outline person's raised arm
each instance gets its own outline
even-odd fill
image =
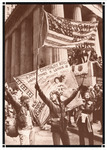
[[[35,86],[36,89],[38,90],[40,98],[42,99],[45,104],[47,104],[48,108],[49,107],[53,112],[55,108],[53,102],[47,98],[40,88],[38,84],[38,82]]]
[[[20,103],[15,100],[12,95],[6,87],[5,90],[5,100],[9,102],[13,107],[16,111],[16,112],[20,112],[19,111],[21,107]]]

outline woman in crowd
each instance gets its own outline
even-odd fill
[[[91,114],[93,111],[94,107],[93,102],[90,98],[90,96],[88,92],[85,92],[84,97],[84,105],[80,106],[79,109],[78,113],[77,120],[76,120],[79,131],[79,135],[80,145],[85,145],[85,141],[84,137],[85,139],[85,134],[86,134],[89,140],[89,145],[93,145],[94,144],[93,141],[93,132],[92,125]]]
[[[70,142],[67,130],[67,121],[66,117],[65,108],[67,105],[68,104],[74,99],[80,89],[80,87],[75,90],[69,98],[63,101],[61,101],[61,97],[59,93],[56,91],[55,91],[52,93],[51,94],[50,99],[47,98],[41,90],[38,84],[38,82],[35,86],[36,90],[37,89],[39,93],[39,95],[44,102],[46,103],[50,110],[50,118],[49,123],[51,126],[51,128],[53,140],[54,145],[60,145],[60,138],[62,141],[63,145],[70,145]]]

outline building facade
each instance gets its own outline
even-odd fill
[[[102,4],[95,5],[87,4],[74,4],[70,3],[72,4],[41,4],[17,4],[12,11],[8,17],[5,15],[5,82],[12,83],[14,82],[13,77],[19,76],[19,75],[36,70],[37,66],[37,60],[38,48],[40,37],[41,13],[41,7],[45,9],[48,12],[53,14],[54,15],[66,18],[75,20],[76,21],[94,21],[98,20],[99,21],[98,30],[96,38],[95,50],[99,56],[103,54],[103,28]],[[44,47],[39,50],[38,61],[38,66],[42,66],[41,65],[42,62],[43,66],[62,60],[67,60],[68,58],[68,54],[67,49],[63,49],[49,48]],[[6,6],[5,8],[5,12],[6,12]]]

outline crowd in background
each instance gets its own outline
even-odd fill
[[[5,119],[8,117],[6,116],[15,117],[16,113],[14,109],[14,108],[9,100],[5,100]],[[18,103],[21,103],[21,100],[20,99],[23,94],[23,93],[18,87],[12,88],[13,87],[8,87],[8,89],[11,94]],[[4,94],[6,95],[6,93]],[[6,96],[4,97],[6,98]]]
[[[102,111],[103,105],[102,107],[103,103],[103,89],[102,85],[100,85],[96,84],[95,86],[91,86],[87,87],[88,86],[83,86],[81,89],[81,95],[83,99],[86,92],[87,93],[87,97],[89,97],[92,102],[93,100],[94,105],[93,114],[93,123],[98,122],[96,121],[100,121],[102,127],[102,113],[103,109]],[[6,101],[5,102],[5,118],[6,120],[7,116],[12,117],[16,117],[16,113],[14,109],[11,104],[12,103],[10,103]],[[18,98],[14,98],[20,103],[20,98],[22,94],[22,92],[18,89],[14,89],[14,90],[11,88],[9,88],[9,90],[13,96],[13,97],[17,97]],[[71,115],[72,117],[72,113],[74,117],[74,114],[75,110],[73,110]],[[99,131],[102,132],[102,129]],[[71,125],[71,121],[70,124],[68,125]]]
[[[6,123],[5,126],[12,125],[8,128],[5,127],[5,129],[10,129],[6,131],[7,135],[12,137],[19,135],[20,143],[20,145],[31,145],[35,144],[35,135],[37,131],[35,133],[35,125],[38,126],[37,122],[34,119],[34,114],[30,112],[34,112],[33,105],[32,106],[29,100],[28,101],[29,98],[23,95],[23,94],[19,89],[15,89],[9,88],[7,92],[8,95],[4,98],[6,98],[5,105],[5,119]],[[97,131],[101,134],[102,134],[103,128],[103,89],[102,85],[95,84],[94,86],[89,86],[89,87],[81,85],[79,88],[83,102],[81,105],[71,110],[72,113],[68,115],[69,117],[73,116],[75,123],[76,127],[77,125],[78,130],[80,145],[85,145],[85,135],[86,133],[88,140],[89,138],[89,145],[94,145],[94,141],[93,134],[94,136],[92,124],[95,123],[100,122],[101,128],[101,129]],[[72,123],[71,118],[68,123],[66,125],[66,133],[62,130],[61,131],[61,135],[63,142],[64,145],[68,145],[70,144],[69,137],[67,133],[67,127],[71,127]],[[43,92],[39,93],[44,97],[40,97],[45,101],[46,100],[50,103],[49,106],[51,106],[51,104],[54,111],[54,105],[56,105],[56,100],[52,106],[51,102],[43,94]],[[56,133],[56,129],[58,132],[59,135],[59,128],[58,130],[57,130],[56,125],[58,125],[58,128],[60,127],[59,124],[53,124],[55,125],[55,126],[53,131],[51,125],[48,129],[55,132]],[[59,140],[54,140],[54,135],[53,133],[53,141],[55,145],[60,145],[60,144]],[[46,130],[47,126],[46,127],[46,123],[43,128],[40,129]],[[71,99],[68,98],[66,101]],[[65,117],[67,113],[68,112],[65,113]],[[66,140],[65,136],[65,134],[67,138]],[[55,133],[55,137],[57,136],[56,135]],[[55,139],[58,139],[59,138],[55,138]],[[7,99],[10,98],[9,100]],[[18,118],[18,123],[17,121]],[[57,121],[56,119],[55,122]]]
[[[94,86],[88,86],[88,87],[86,86],[82,86],[81,91],[80,90],[82,98],[84,99],[88,99],[93,102],[92,108],[93,106],[92,113],[91,117],[92,123],[97,123],[99,121],[101,125],[101,129],[97,131],[101,134],[102,134],[103,114],[103,89],[102,85],[95,84]],[[77,109],[75,109],[71,111],[71,117],[72,115],[75,119],[76,112],[75,114],[76,110]],[[70,121],[69,124],[69,126],[72,126],[72,121]]]
[[[100,65],[102,68],[102,57],[97,55],[96,51],[94,50],[88,51],[84,50],[80,50],[76,49],[78,50],[71,50],[69,55],[68,56],[68,61],[70,65],[77,65],[82,63],[86,63],[88,60],[91,61],[97,61]]]
[[[82,99],[84,99],[86,104],[90,106],[88,113],[91,112],[90,119],[91,117],[90,125],[99,121],[101,125],[101,129],[97,131],[101,134],[102,134],[103,122],[103,86],[101,85],[96,84],[93,86],[83,86],[82,84],[80,91]],[[77,65],[82,63],[86,63],[89,59],[89,61],[94,61],[98,62],[100,68],[101,67],[102,69],[102,56],[98,57],[95,51],[93,50],[89,52],[84,50],[83,51],[77,50],[72,50],[68,57],[68,61],[70,65]],[[80,134],[80,144],[84,145],[85,144],[83,141],[83,137],[81,138],[83,130],[83,124],[81,124],[82,122],[78,117],[77,113],[80,108],[77,107],[72,110],[71,111],[69,114],[69,121],[68,126],[72,126],[72,122],[70,119],[71,116],[73,116],[75,122],[78,127]],[[14,108],[11,101],[10,103],[7,96],[7,100],[5,100],[5,119],[7,122],[7,118],[15,118],[16,121],[17,115],[16,111]],[[17,106],[19,107],[20,105],[20,111],[22,107],[23,106],[25,105],[21,100],[21,96],[22,98],[23,96],[22,90],[21,92],[19,88],[12,89],[10,86],[9,89],[8,89],[13,98],[13,100],[17,101]],[[89,138],[89,144],[92,145],[93,145],[93,131],[89,132],[90,129],[87,128],[88,133],[90,133]],[[83,114],[85,112],[87,115],[87,106],[84,105],[83,107],[81,106]],[[39,65],[40,68],[45,66],[44,62],[41,59],[40,67]],[[32,108],[29,104],[25,104],[28,105],[29,109],[29,111],[32,111],[33,106]],[[23,141],[20,137],[20,141],[23,145],[24,139]],[[30,114],[33,119],[34,121],[34,116],[33,116]],[[17,133],[22,137],[22,132],[21,134]],[[29,127],[28,123],[27,125],[26,124],[27,128]],[[45,126],[41,129],[46,129]],[[31,128],[33,132],[34,135],[33,127]],[[32,121],[32,126],[35,126],[33,123]],[[23,133],[23,140],[25,135]],[[34,143],[34,140],[33,142],[30,143]],[[86,120],[85,124],[87,122]],[[82,143],[81,141],[82,138]],[[30,142],[29,140],[28,143]],[[26,109],[28,109],[27,107]],[[87,120],[87,117],[86,118]],[[80,121],[77,121],[78,120]],[[30,136],[30,133],[29,134]]]
[[[94,106],[93,107],[93,112],[92,117],[93,123],[99,121],[100,121],[101,125],[101,130],[100,128],[99,132],[102,133],[102,113],[103,109],[102,111],[103,105],[102,107],[103,101],[103,89],[102,85],[95,84],[97,85],[86,87],[88,86],[83,86],[82,91],[81,89],[81,93],[83,99],[86,92],[86,96],[89,97],[90,100],[93,101]],[[71,67],[73,65],[78,65],[83,63],[87,63],[85,62],[89,61],[97,63],[97,67],[98,65],[101,69],[102,67],[102,57],[97,55],[96,51],[94,49],[90,51],[77,49],[78,50],[74,49],[76,50],[72,50],[68,51],[70,52],[68,56],[68,61]],[[70,114],[72,115],[70,116],[74,116],[75,109],[74,111],[72,110]],[[68,124],[72,126],[71,122]]]

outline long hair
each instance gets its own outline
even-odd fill
[[[60,98],[59,100],[60,95],[59,92],[54,90],[55,91],[50,92],[50,99],[52,102],[53,100],[51,96],[51,95],[55,94],[58,101],[60,104]],[[56,102],[54,102],[52,103],[56,104]]]

